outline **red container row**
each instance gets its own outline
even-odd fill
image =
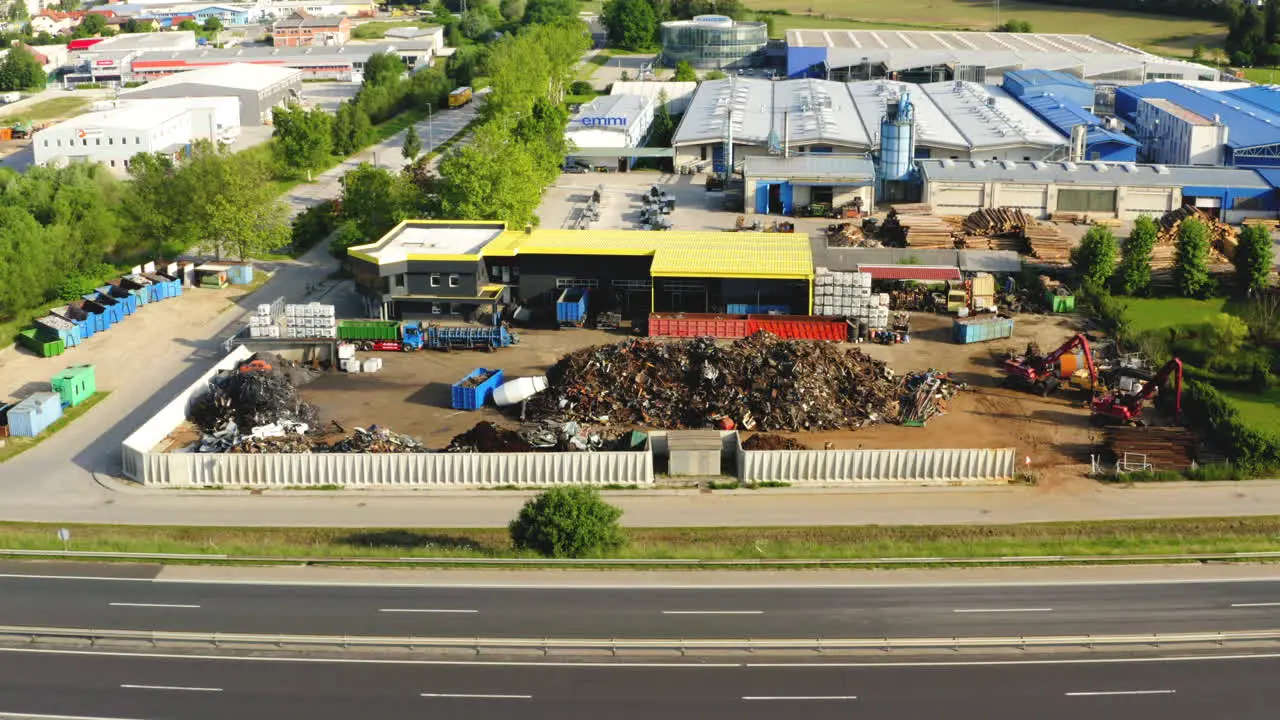
[[[678,314],[651,314],[649,321],[649,336],[687,338],[708,336],[720,339],[739,339],[763,330],[784,339],[829,341],[840,342],[848,339],[849,327],[847,322],[841,320],[821,319],[805,316],[755,315],[732,315],[682,313]]]

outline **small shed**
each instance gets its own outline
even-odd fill
[[[744,161],[744,204],[747,209],[763,215],[787,215],[796,213],[798,208],[811,205],[839,208],[857,205],[866,210],[873,208],[875,203],[875,169],[871,160],[863,156],[838,155],[823,153],[811,153],[786,157],[748,155]]]
[[[9,434],[15,437],[36,437],[61,417],[62,413],[61,399],[58,394],[51,392],[38,392],[23,400],[8,410]]]
[[[719,430],[690,430],[688,431],[671,431],[668,436],[669,465],[668,472],[670,476],[717,476],[721,474],[721,460],[723,444]]]
[[[96,393],[96,377],[94,367],[86,364],[67,367],[52,378],[50,382],[53,390],[59,394],[63,407],[75,407],[91,397]]]

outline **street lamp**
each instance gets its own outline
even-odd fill
[[[428,127],[429,139],[427,149],[428,154],[434,149],[433,134],[433,107],[431,102],[427,102],[428,110]]]

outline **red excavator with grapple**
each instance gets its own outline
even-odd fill
[[[1061,384],[1059,361],[1062,356],[1079,348],[1081,349],[1089,372],[1090,387],[1097,387],[1097,372],[1090,346],[1084,335],[1077,334],[1055,350],[1045,355],[1038,354],[1032,344],[1024,355],[1007,358],[1003,366],[1006,376],[1003,384],[1007,387],[1019,387],[1047,396],[1055,391]]]
[[[1176,395],[1174,400],[1175,412],[1175,422],[1181,418],[1181,401],[1183,378],[1183,367],[1180,359],[1174,358],[1164,365],[1155,376],[1135,392],[1130,394],[1121,394],[1110,391],[1092,402],[1092,420],[1098,424],[1121,424],[1134,425],[1142,423],[1143,408],[1146,401],[1153,397],[1172,379]]]

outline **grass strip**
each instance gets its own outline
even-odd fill
[[[1113,521],[1008,525],[869,526],[745,528],[628,528],[628,545],[607,558],[679,559],[833,559],[933,557],[948,558],[1051,555],[1084,556],[1252,552],[1280,550],[1280,516],[1259,517]],[[268,528],[0,523],[0,548],[27,550],[63,550],[56,529],[68,526],[72,531],[71,551],[203,554],[291,558],[322,557],[367,558],[433,557],[450,558],[530,558],[536,556],[511,549],[506,529],[430,529]]]
[[[106,398],[109,392],[98,392],[79,405],[65,410],[61,417],[36,437],[11,437],[0,439],[3,444],[0,448],[0,464],[36,446],[62,429]]]

